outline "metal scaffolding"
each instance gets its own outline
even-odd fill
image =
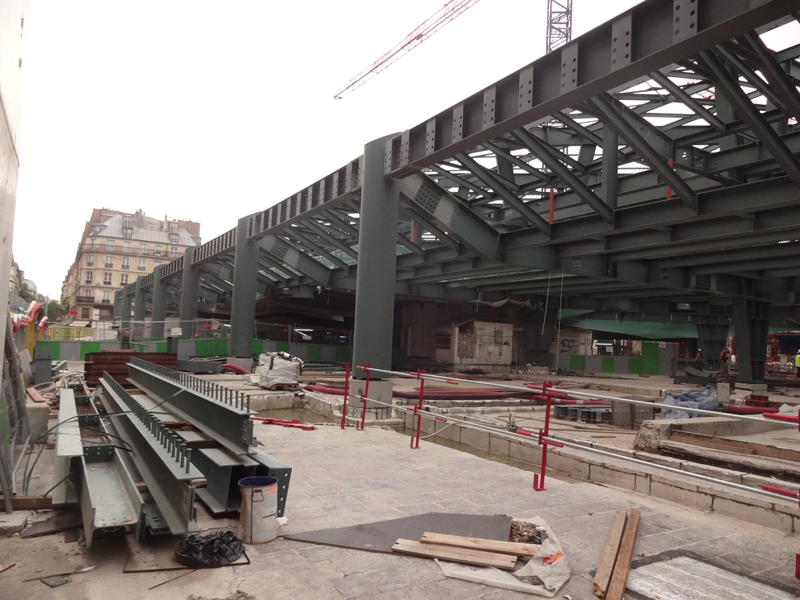
[[[701,314],[718,314],[741,323],[749,319],[800,318],[795,292],[800,288],[800,191],[800,93],[800,45],[771,50],[760,35],[789,23],[800,8],[798,0],[677,1],[667,8],[661,0],[647,0],[417,125],[367,145],[365,153],[285,199],[241,220],[237,227],[166,265],[158,274],[167,291],[156,295],[154,273],[121,291],[121,311],[135,294],[135,313],[147,302],[181,304],[181,318],[192,318],[198,302],[233,297],[234,320],[252,320],[254,294],[311,298],[324,289],[357,294],[356,356],[358,361],[378,363],[385,349],[364,345],[358,329],[393,322],[384,294],[451,302],[543,299],[559,289],[571,307],[610,312],[652,312],[691,318]],[[755,328],[739,352],[757,380],[760,329]],[[371,157],[380,145],[382,172]],[[235,348],[249,348],[244,337]]]

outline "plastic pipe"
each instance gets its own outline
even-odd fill
[[[251,374],[251,372],[244,368],[234,364],[226,363],[222,365],[222,372],[228,371],[232,371],[239,374]]]

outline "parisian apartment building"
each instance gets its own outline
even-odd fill
[[[62,284],[61,303],[67,317],[74,322],[112,320],[114,293],[126,285],[151,272],[160,264],[167,263],[183,255],[187,247],[201,245],[200,223],[165,217],[161,219],[146,216],[141,209],[132,214],[106,209],[93,209],[91,218],[86,224],[77,251],[76,258]]]

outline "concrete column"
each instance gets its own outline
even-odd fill
[[[183,336],[190,337],[193,335],[193,323],[197,315],[200,292],[200,286],[199,267],[192,265],[194,252],[195,247],[188,247],[184,255],[181,288],[180,309],[179,318],[180,322],[180,326],[183,330]]]
[[[151,339],[156,340],[164,339],[165,335],[164,323],[166,316],[167,288],[167,282],[162,279],[162,274],[167,265],[160,265],[154,269],[154,277],[152,307],[151,320]]]
[[[369,363],[375,368],[391,369],[395,285],[397,231],[399,212],[399,186],[397,182],[384,177],[384,144],[393,136],[386,136],[365,145],[359,235],[359,257],[357,271],[353,365]],[[353,369],[354,377],[360,379],[366,377],[360,369]],[[381,378],[379,374],[372,374],[371,379]]]
[[[146,290],[142,287],[143,278],[139,277],[135,283],[134,306],[134,323],[131,337],[131,341],[142,341],[144,330],[144,322],[146,315]]]
[[[121,322],[120,327],[122,332],[128,331],[128,337],[131,324],[130,321],[131,317],[132,297],[128,290],[128,285],[122,290],[122,296],[120,312]]]
[[[122,296],[125,290],[117,290],[114,295],[114,299],[112,313],[112,317],[119,318],[121,310]]]
[[[248,369],[252,367],[255,309],[258,280],[259,243],[248,239],[248,217],[243,217],[238,221],[236,238],[233,282],[234,286],[231,307],[231,324],[230,337],[228,345],[229,361],[232,360]]]

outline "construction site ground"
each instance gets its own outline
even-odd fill
[[[652,562],[685,554],[747,578],[777,586],[792,596],[800,594],[800,581],[794,577],[795,552],[800,549],[798,537],[665,501],[610,487],[547,478],[547,491],[532,491],[530,472],[424,441],[419,450],[409,450],[407,437],[379,427],[359,431],[326,425],[310,432],[256,424],[256,435],[268,452],[294,468],[286,509],[289,523],[279,532],[301,532],[384,520],[434,511],[545,518],[561,541],[573,572],[570,580],[557,596],[583,600],[592,598],[592,574],[599,561],[617,507],[641,507],[642,519],[634,553],[633,570]],[[3,599],[101,599],[113,594],[115,600],[146,598],[227,598],[239,590],[263,599],[301,598],[496,599],[528,596],[468,582],[446,579],[432,560],[374,553],[280,540],[246,549],[252,564],[194,572],[154,589],[149,588],[187,572],[122,573],[129,556],[130,534],[96,539],[90,551],[80,542],[66,543],[62,534],[30,539],[0,538],[0,563],[19,563],[0,575]],[[92,565],[98,569],[72,576],[72,582],[54,590],[37,581],[25,583],[21,580]],[[200,505],[198,522],[202,528],[235,527],[235,521],[211,519]],[[53,450],[45,450],[36,487],[48,486]]]

